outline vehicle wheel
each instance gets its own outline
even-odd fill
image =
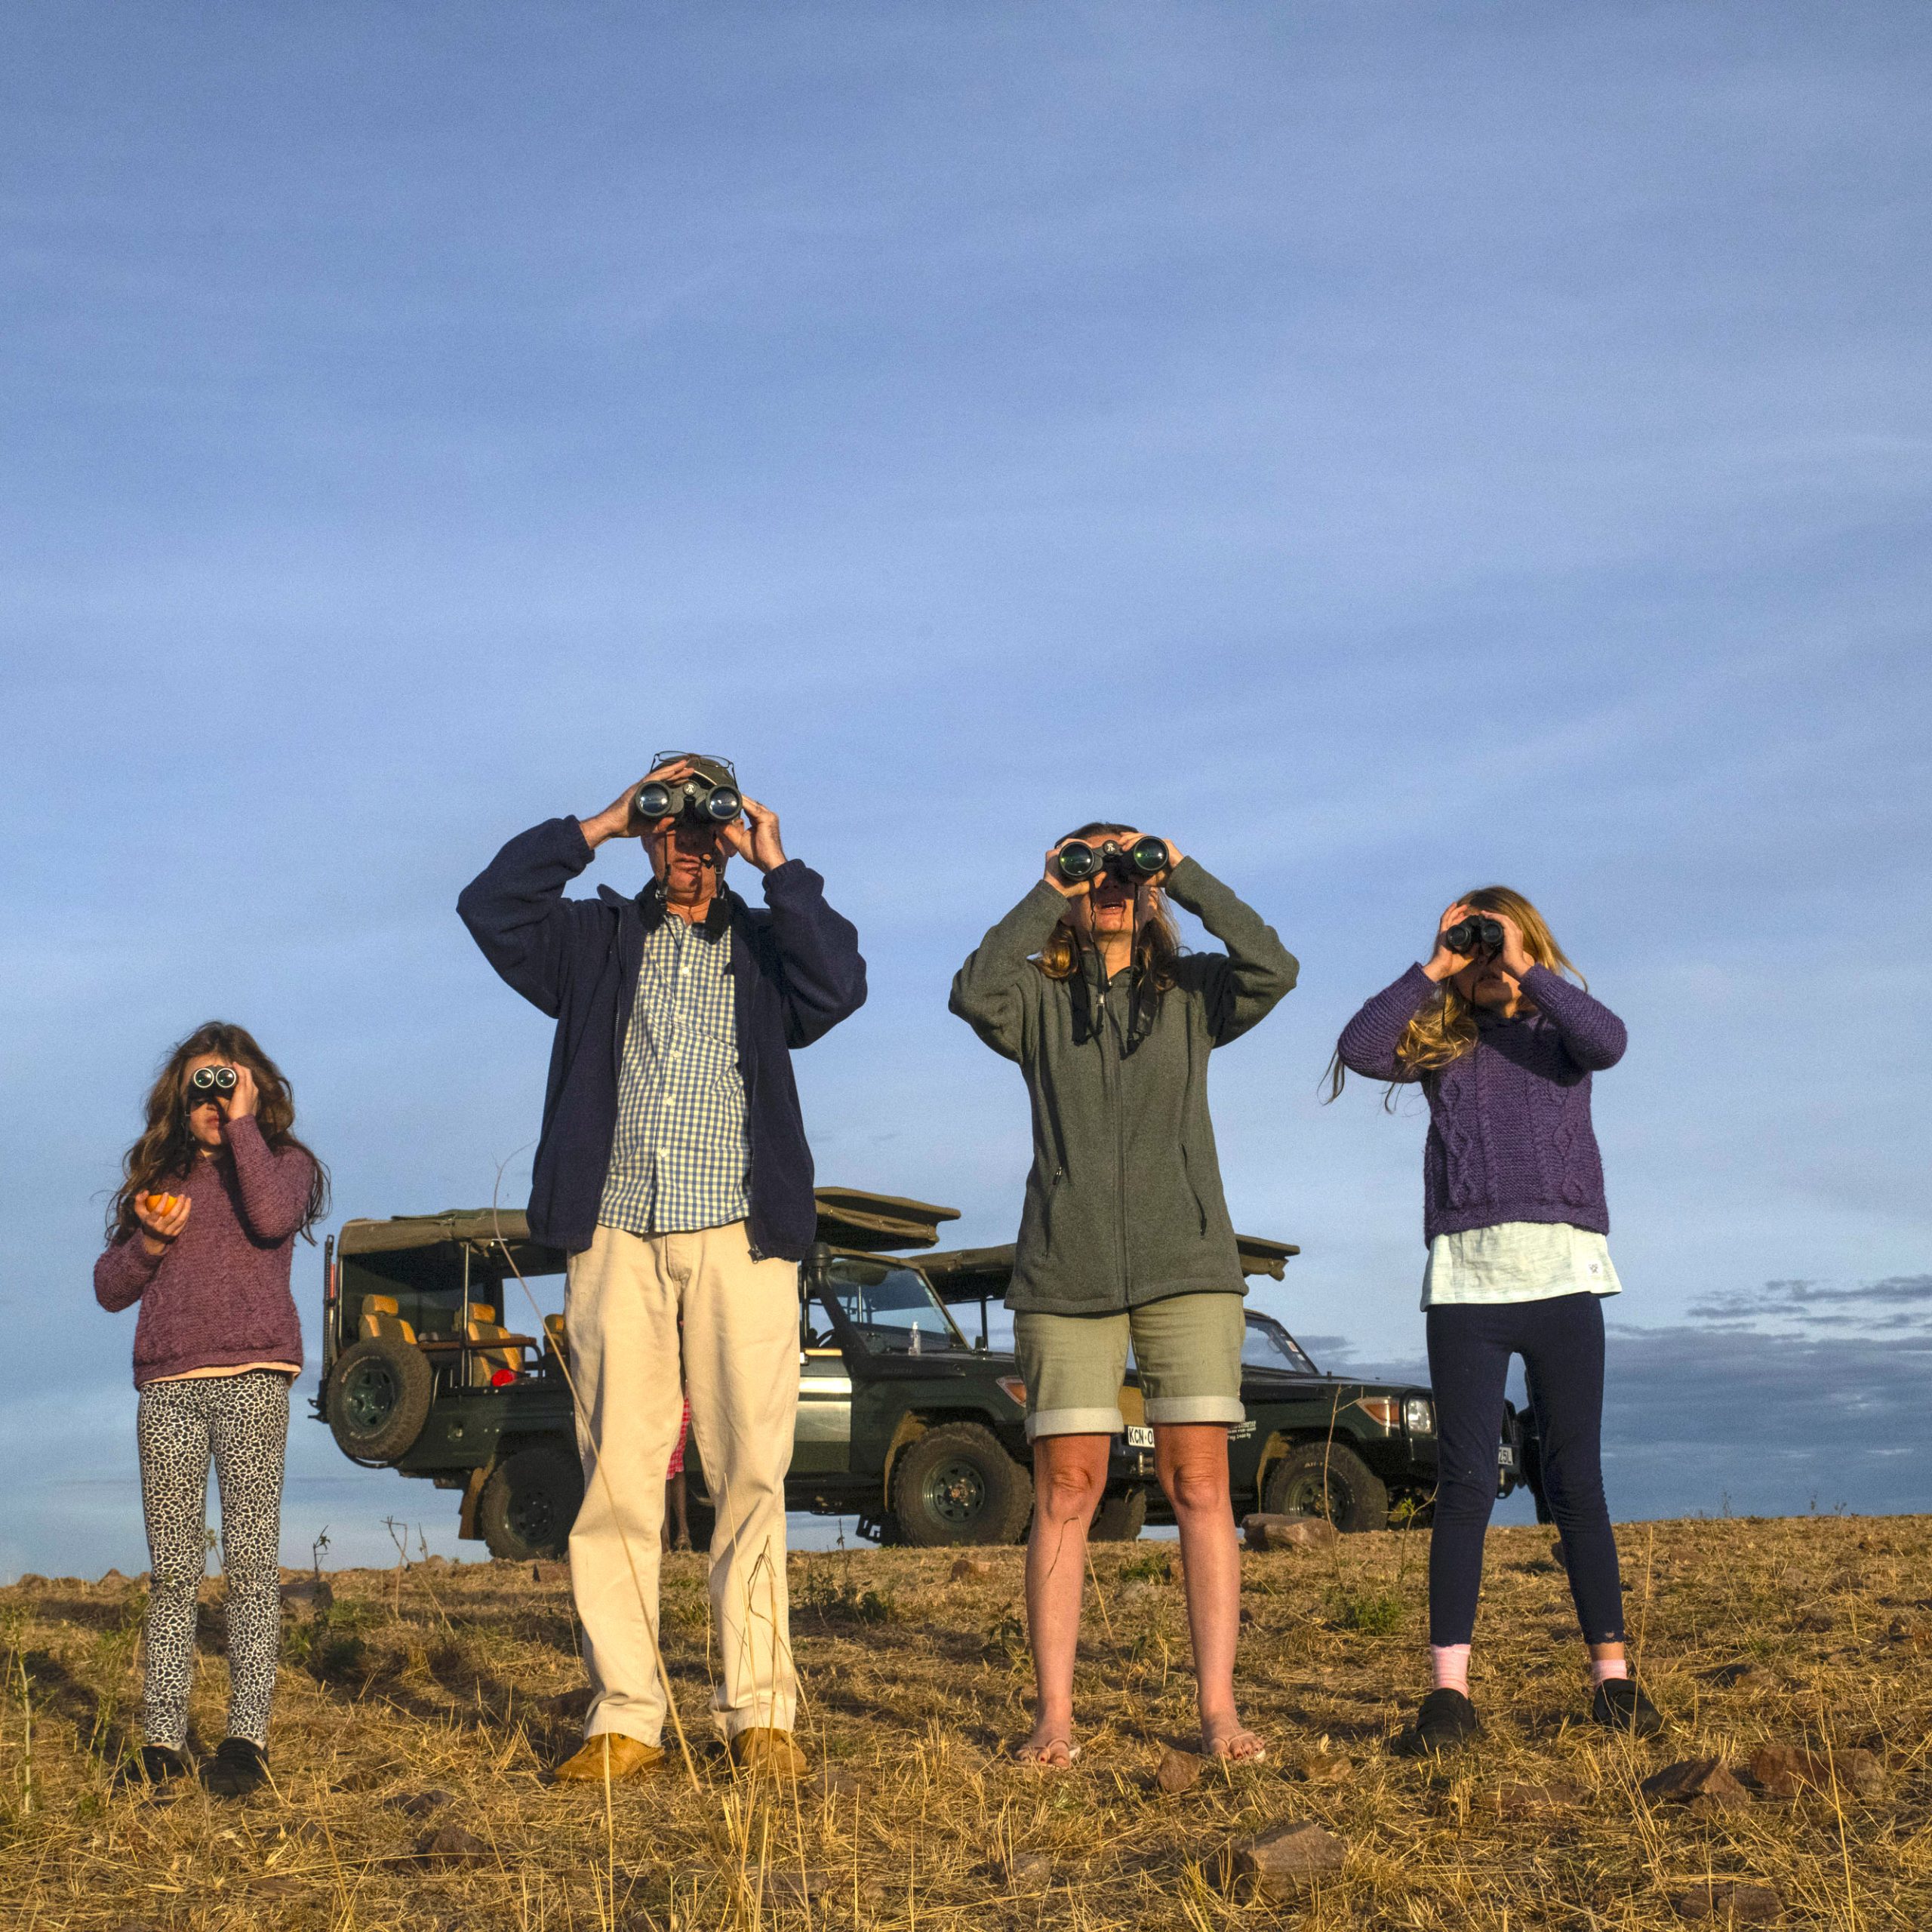
[[[434,1374],[427,1356],[408,1343],[380,1337],[360,1340],[343,1354],[331,1373],[325,1405],[328,1421],[340,1449],[355,1461],[376,1464],[395,1462],[414,1445],[428,1418],[433,1395]]]
[[[978,1424],[958,1423],[931,1428],[902,1451],[893,1476],[893,1517],[904,1542],[915,1546],[1014,1543],[1023,1539],[1032,1512],[1033,1495],[1030,1474],[1010,1457],[989,1430]]]
[[[1268,1512],[1324,1517],[1343,1534],[1386,1529],[1390,1517],[1387,1487],[1352,1450],[1339,1442],[1315,1441],[1294,1445],[1269,1475],[1264,1504]]]
[[[1137,1487],[1104,1497],[1094,1515],[1089,1531],[1090,1540],[1105,1542],[1131,1541],[1139,1538],[1146,1519],[1148,1502],[1146,1488]]]
[[[558,1443],[540,1442],[514,1453],[499,1464],[486,1481],[478,1503],[477,1526],[488,1548],[495,1557],[519,1560],[564,1555],[571,1530],[583,1498],[581,1464],[575,1452]]]

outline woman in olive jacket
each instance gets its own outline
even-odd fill
[[[1232,1674],[1238,1624],[1239,1567],[1229,1497],[1226,1429],[1244,1418],[1239,1395],[1244,1280],[1222,1186],[1205,1091],[1209,1053],[1253,1027],[1296,983],[1297,964],[1270,928],[1227,888],[1168,843],[1167,868],[1143,885],[1118,859],[1087,880],[1068,881],[1057,860],[1075,839],[1131,847],[1140,835],[1118,825],[1091,823],[1054,845],[1041,880],[987,935],[955,978],[950,1004],[989,1047],[1020,1066],[1031,1100],[1033,1153],[1008,1305],[1014,1312],[1037,1495],[1027,1564],[1028,1610],[1038,1694],[1038,1722],[1019,1756],[1049,1767],[1073,1761],[1072,1690],[1088,1526],[1105,1484],[1110,1437],[1125,1427],[1118,1399],[1131,1341],[1155,1435],[1157,1469],[1180,1531],[1204,1752],[1211,1755],[1253,1758],[1263,1747],[1236,1715]],[[1195,913],[1226,952],[1182,954],[1163,899]]]

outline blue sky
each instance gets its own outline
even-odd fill
[[[540,1100],[546,1025],[493,979],[453,916],[455,892],[507,835],[543,816],[599,808],[663,746],[724,750],[864,935],[873,999],[798,1066],[822,1177],[958,1204],[966,1240],[1011,1235],[1027,1148],[1018,1080],[943,1011],[951,971],[1069,825],[1103,813],[1169,834],[1261,907],[1303,961],[1302,987],[1217,1069],[1216,1113],[1236,1220],[1306,1251],[1268,1305],[1343,1359],[1394,1364],[1420,1355],[1420,1119],[1315,1090],[1340,1023],[1414,956],[1454,893],[1500,878],[1534,897],[1633,1038],[1597,1095],[1623,1297],[1609,1435],[1620,1512],[1921,1506],[1932,1297],[1925,1037],[1928,532],[1932,19],[1918,6],[1432,5],[71,8],[26,1],[0,27],[0,235],[8,318],[0,405],[0,635],[10,751],[0,878],[4,991],[0,1447],[14,1477],[0,1572],[142,1567],[128,1367],[132,1326],[89,1297],[103,1202],[155,1058],[209,1014],[244,1020],[285,1066],[345,1214],[415,1211],[521,1189]],[[451,1549],[448,1498],[347,1468],[306,1418],[294,1427],[288,1546],[380,1555],[395,1512]],[[641,878],[630,852],[602,856],[586,886]],[[320,1262],[301,1250],[296,1287],[312,1312]]]

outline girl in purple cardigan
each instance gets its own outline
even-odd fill
[[[1367,1002],[1340,1036],[1331,1097],[1340,1092],[1345,1068],[1374,1079],[1422,1087],[1431,1120],[1424,1151],[1426,1265],[1423,1288],[1440,1458],[1429,1567],[1433,1687],[1397,1749],[1416,1755],[1460,1746],[1480,1728],[1468,1694],[1468,1669],[1511,1355],[1522,1355],[1540,1440],[1544,1495],[1559,1531],[1577,1612],[1589,1652],[1594,1721],[1647,1735],[1662,1720],[1628,1672],[1618,1560],[1601,1481],[1599,1442],[1605,1346],[1601,1298],[1620,1290],[1607,1251],[1608,1215],[1589,1106],[1592,1075],[1617,1064],[1626,1048],[1623,1022],[1563,973],[1575,971],[1534,906],[1508,888],[1489,887],[1468,894],[1444,913],[1431,956]],[[1489,944],[1469,935],[1471,919],[1493,921]]]
[[[173,1049],[148,1097],[145,1131],[125,1155],[123,1180],[109,1213],[109,1245],[94,1270],[96,1298],[109,1312],[140,1303],[134,1343],[139,1453],[152,1579],[146,1629],[145,1746],[122,1773],[124,1783],[159,1784],[183,1775],[199,1585],[206,1566],[206,1487],[211,1460],[220,1490],[230,1694],[226,1736],[203,1773],[211,1789],[238,1796],[266,1780],[267,1731],[279,1638],[279,1514],[291,1383],[303,1366],[301,1329],[289,1287],[293,1241],[327,1211],[326,1171],[292,1133],[294,1106],[287,1081],[245,1029],[211,1021]]]

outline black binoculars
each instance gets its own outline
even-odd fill
[[[1451,952],[1464,957],[1486,957],[1501,952],[1504,942],[1503,928],[1494,918],[1478,914],[1466,917],[1440,933],[1441,943]]]
[[[725,760],[706,760],[723,768],[728,777],[719,779],[699,770],[670,783],[653,779],[641,786],[634,797],[635,811],[640,820],[654,823],[673,816],[685,823],[716,829],[735,821],[743,812],[743,798],[735,784],[735,774]],[[691,754],[659,753],[653,762],[660,766]]]
[[[1136,839],[1131,847],[1124,848],[1110,839],[1097,846],[1083,840],[1069,840],[1055,854],[1055,865],[1061,880],[1069,884],[1091,881],[1105,872],[1136,885],[1153,878],[1170,867],[1172,856],[1164,841],[1150,834]]]
[[[202,1066],[187,1078],[184,1095],[184,1106],[189,1109],[231,1097],[236,1084],[236,1072],[232,1066]]]

